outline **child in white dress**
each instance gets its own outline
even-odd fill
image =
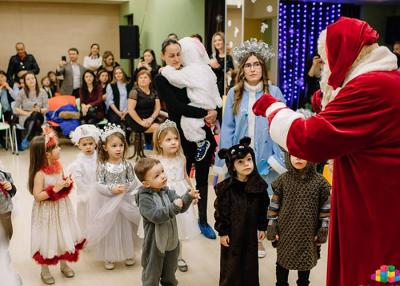
[[[88,247],[94,246],[96,259],[103,261],[105,269],[110,270],[115,269],[115,262],[124,261],[126,266],[131,266],[135,264],[134,255],[134,224],[138,224],[140,215],[137,207],[134,202],[134,196],[133,191],[139,186],[132,165],[125,158],[127,148],[127,144],[124,131],[120,127],[113,125],[108,125],[101,133],[98,149],[97,181],[95,189],[95,196],[91,202],[93,201],[93,216],[90,220],[87,230]]]
[[[154,134],[153,139],[154,153],[153,157],[159,160],[163,166],[167,179],[167,184],[168,188],[175,191],[177,195],[182,196],[187,193],[188,190],[193,190],[195,189],[186,171],[186,160],[183,154],[180,142],[180,137],[175,123],[168,120],[160,125],[159,129]],[[178,261],[178,269],[183,272],[188,271],[188,266],[182,255],[182,244],[183,240],[188,240],[193,238],[200,233],[198,222],[193,204],[191,204],[187,211],[176,216],[178,228],[178,234],[180,242],[180,249]]]
[[[72,162],[68,168],[68,172],[72,175],[78,195],[77,210],[77,217],[82,232],[85,234],[89,217],[89,201],[90,193],[94,188],[96,181],[96,169],[97,161],[96,142],[98,142],[100,137],[100,130],[94,125],[85,124],[76,128],[71,134],[71,141],[76,145],[77,145],[81,152],[77,156],[77,158]]]
[[[57,138],[54,132],[51,128],[44,128],[44,135],[34,137],[30,144],[29,189],[35,200],[33,205],[31,222],[32,226],[31,243],[31,251],[33,259],[42,266],[41,273],[41,278],[45,284],[54,284],[55,281],[49,270],[48,265],[54,265],[60,262],[60,270],[65,277],[70,278],[74,276],[74,271],[67,265],[66,261],[75,262],[78,260],[79,252],[83,247],[86,241],[82,237],[72,204],[68,196],[73,187],[73,183],[71,177],[64,177],[64,171],[59,161],[60,155],[60,149]]]

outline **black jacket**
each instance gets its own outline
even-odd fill
[[[18,78],[17,74],[21,71],[25,70],[27,71],[31,71],[35,74],[37,74],[41,71],[33,55],[29,54],[28,53],[22,61],[17,54],[11,57],[9,63],[7,73],[8,81],[10,86],[12,86],[14,81],[18,81],[19,78]]]

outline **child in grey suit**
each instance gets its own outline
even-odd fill
[[[142,158],[135,164],[135,172],[137,177],[143,185],[136,195],[136,201],[139,207],[139,211],[143,218],[144,234],[144,238],[142,254],[142,286],[158,286],[158,284],[176,286],[178,282],[175,275],[179,253],[179,243],[177,225],[175,216],[180,213],[185,212],[189,207],[192,201],[199,199],[199,194],[194,191],[189,192],[180,197],[172,190],[166,187],[167,179],[160,161],[152,158]]]

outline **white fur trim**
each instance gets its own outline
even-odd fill
[[[288,171],[287,170],[287,169],[282,166],[273,156],[270,156],[267,161],[268,163],[272,168],[275,171],[280,175]]]
[[[276,102],[271,105],[270,106],[266,111],[266,117],[268,118],[269,115],[276,110],[280,108],[284,108],[288,106],[282,102]]]
[[[202,141],[206,139],[206,133],[202,127],[205,125],[203,119],[201,118],[194,118],[183,116],[181,118],[181,128],[186,139],[191,142],[197,142]]]
[[[327,64],[326,46],[327,29],[324,29],[320,34],[318,40],[317,49],[318,47],[318,53],[323,61]]]
[[[390,71],[397,70],[397,58],[387,47],[381,46],[372,51],[360,60],[359,64],[352,69],[348,74],[345,79],[343,86],[344,86],[350,81],[358,76],[362,75],[362,74],[374,71]]]
[[[324,110],[329,102],[333,101],[340,91],[348,82],[357,77],[361,75],[369,72],[378,71],[391,71],[397,69],[397,58],[387,47],[381,46],[372,51],[361,59],[359,63],[349,71],[346,77],[342,86],[334,90],[329,86],[330,88],[323,90],[324,94],[322,102],[322,110]],[[324,80],[321,80],[321,87],[322,89]]]
[[[255,135],[255,120],[256,118],[254,113],[253,112],[249,112],[248,115],[248,132],[247,136],[251,138],[252,139],[250,145],[251,148],[255,149],[255,139],[254,141]],[[252,110],[252,107],[256,101],[256,91],[252,90],[249,90],[248,95],[248,110]]]
[[[305,119],[303,115],[295,112],[288,108],[286,108],[279,111],[274,117],[270,125],[270,134],[272,139],[278,144],[286,150],[288,150],[287,145],[287,137],[289,129],[293,121],[300,118]]]

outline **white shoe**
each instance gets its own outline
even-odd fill
[[[135,265],[136,261],[135,262],[134,258],[130,258],[125,260],[125,265],[129,267],[130,266],[131,266]]]
[[[104,268],[107,270],[113,270],[115,268],[115,264],[114,262],[106,261],[104,263]]]

